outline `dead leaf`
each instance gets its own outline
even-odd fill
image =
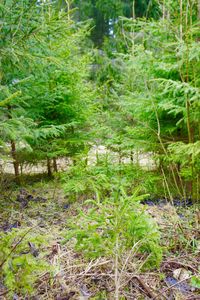
[[[180,269],[175,269],[173,272],[173,277],[178,280],[186,280],[190,278],[190,272],[187,270],[183,268],[178,268]]]

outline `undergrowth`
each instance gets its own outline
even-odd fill
[[[0,248],[1,255],[0,263],[2,263],[0,283],[3,288],[0,293],[5,293],[5,299],[12,299],[16,296],[22,299],[31,298],[33,294],[40,299],[55,299],[62,296],[67,298],[73,291],[76,300],[80,295],[80,291],[77,287],[77,282],[87,286],[92,299],[114,299],[118,289],[121,296],[132,291],[132,283],[128,281],[135,275],[144,280],[154,290],[154,283],[161,288],[166,285],[164,280],[159,280],[158,275],[163,273],[164,278],[172,276],[173,270],[178,268],[180,263],[192,266],[194,258],[194,269],[198,270],[196,262],[199,250],[198,235],[198,217],[195,212],[196,208],[187,210],[183,207],[178,209],[170,205],[161,205],[147,206],[139,203],[148,196],[141,185],[136,189],[136,181],[134,177],[132,186],[124,184],[126,180],[125,171],[121,168],[119,173],[115,167],[110,166],[112,176],[107,181],[109,185],[106,191],[103,185],[99,189],[93,190],[89,184],[91,198],[85,191],[85,201],[80,201],[83,194],[76,194],[77,201],[68,205],[69,198],[64,195],[58,180],[26,186],[27,192],[35,198],[45,195],[48,200],[44,202],[38,202],[30,201],[26,207],[22,207],[15,199],[20,191],[13,191],[12,200],[9,205],[2,199],[3,210],[8,210],[2,216],[1,228],[5,231],[1,234],[2,242]],[[199,287],[199,279],[198,272],[191,272],[191,286]],[[171,270],[162,268],[170,259],[177,261],[175,265],[170,264]],[[63,281],[69,288],[69,292],[63,291]],[[18,229],[12,229],[18,219],[20,223]],[[138,300],[140,296],[139,290],[133,293]],[[67,194],[73,199],[73,190]],[[155,274],[153,281],[149,278],[150,274]],[[129,166],[130,178],[133,167]],[[39,232],[48,233],[47,238]],[[90,166],[89,169],[95,171],[95,166]],[[70,176],[70,169],[66,175]],[[147,271],[154,268],[154,272]],[[34,225],[38,223],[37,230]],[[79,168],[78,165],[71,169]],[[123,283],[127,283],[126,288]],[[93,179],[95,185],[95,177]]]
[[[2,231],[0,234],[1,238],[0,249],[0,258],[1,280],[8,290],[7,295],[11,297],[16,293],[19,293],[23,295],[29,295],[33,294],[34,290],[34,285],[38,278],[39,274],[45,271],[50,270],[50,267],[44,259],[44,251],[41,255],[38,249],[47,242],[43,235],[35,234],[32,233],[32,228],[27,229],[12,229],[12,231],[3,233]]]
[[[142,197],[134,195],[130,197],[120,195],[118,199],[110,198],[106,199],[101,203],[95,203],[91,200],[86,200],[85,204],[90,206],[87,212],[80,211],[78,215],[69,222],[67,224],[68,229],[65,233],[65,241],[75,238],[75,250],[83,253],[86,258],[93,259],[103,256],[113,257],[117,252],[119,256],[125,251],[134,247],[137,249],[137,255],[144,258],[143,268],[149,267],[152,268],[158,267],[162,258],[162,249],[159,244],[160,238],[158,228],[153,220],[142,208],[139,203]]]
[[[121,165],[109,163],[107,161],[103,156],[102,159],[98,161],[98,165],[86,165],[84,161],[80,160],[76,165],[71,167],[64,173],[57,175],[60,177],[63,184],[63,188],[66,196],[70,202],[81,200],[85,200],[89,198],[94,198],[94,199],[107,197],[111,195],[116,186],[122,186],[125,191],[129,196],[133,194],[136,186],[140,186],[140,195],[148,193],[150,197],[154,198],[163,195],[163,190],[162,179],[156,172],[152,171],[146,171],[141,168],[137,165],[131,164],[121,164]]]

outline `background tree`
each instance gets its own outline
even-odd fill
[[[170,11],[170,19],[161,19],[157,21],[136,20],[131,27],[131,21],[127,20],[128,24],[127,28],[132,28],[134,34],[132,37],[132,43],[128,54],[121,56],[123,62],[121,70],[123,74],[117,84],[116,79],[108,97],[112,97],[113,103],[117,103],[118,111],[127,120],[131,119],[132,122],[122,129],[127,131],[129,138],[134,140],[132,144],[146,152],[154,152],[159,159],[160,170],[168,196],[172,198],[170,190],[182,198],[191,197],[198,200],[199,190],[199,119],[200,121],[198,100],[199,96],[199,76],[198,72],[199,66],[199,46],[197,28],[198,24],[197,13],[197,4],[190,7],[187,1],[184,0],[181,7],[173,6]],[[125,38],[130,41],[130,35],[128,29]],[[138,40],[138,34],[142,35],[142,39]],[[183,14],[179,14],[180,10]]]
[[[133,18],[133,12],[135,17],[159,18],[160,12],[159,3],[155,0],[152,1],[148,0],[139,0],[135,1],[129,0],[95,0],[83,1],[75,0],[73,5],[77,8],[76,14],[76,18],[81,21],[92,19],[93,21],[94,27],[91,34],[91,38],[96,46],[101,47],[104,41],[104,38],[107,37],[112,38],[115,34],[115,27],[119,20],[119,16],[123,16],[129,18]]]
[[[2,131],[5,143],[11,141],[11,151],[14,162],[15,174],[19,177],[19,164],[27,159],[32,163],[42,159],[47,159],[48,171],[50,175],[49,160],[68,153],[82,149],[86,139],[81,141],[81,129],[85,124],[90,107],[91,91],[90,83],[87,82],[90,55],[86,54],[79,48],[83,43],[87,26],[77,28],[69,17],[69,12],[59,11],[55,4],[31,2],[22,0],[17,3],[13,2],[4,7],[2,15],[2,34],[3,38],[2,49],[2,77],[1,110],[3,127]],[[68,145],[71,150],[66,150]],[[61,140],[66,140],[65,144]]]

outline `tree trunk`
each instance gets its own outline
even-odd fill
[[[48,157],[47,160],[47,172],[49,177],[52,177],[51,162],[51,161]]]
[[[20,167],[20,173],[22,177],[23,174],[23,164],[21,162]]]
[[[54,172],[58,172],[58,170],[56,158],[53,158],[53,166]]]
[[[12,140],[11,143],[11,153],[13,160],[14,171],[16,180],[19,181],[19,174],[20,176],[19,169],[19,162],[17,161],[16,152],[16,146],[15,141]]]
[[[76,166],[77,162],[77,159],[76,158],[72,158],[73,164],[73,166]]]
[[[132,150],[130,153],[130,158],[131,164],[134,164],[134,155]]]

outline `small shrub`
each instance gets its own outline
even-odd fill
[[[61,177],[64,191],[70,202],[74,202],[83,199],[93,198],[94,199],[99,198],[103,199],[110,196],[113,191],[115,186],[121,185],[125,191],[128,195],[132,195],[134,192],[135,186],[141,186],[140,193],[149,193],[153,197],[163,193],[162,188],[162,181],[160,177],[156,174],[152,172],[148,172],[141,169],[140,167],[133,164],[122,164],[120,165],[116,164],[108,163],[105,158],[98,161],[98,164],[94,166],[90,165],[86,165],[82,160],[76,165],[71,167],[67,172],[62,174]]]
[[[116,247],[118,247],[118,252],[121,253],[126,250],[130,249],[137,243],[139,243],[138,254],[142,255],[146,253],[146,260],[145,267],[155,267],[159,265],[162,257],[162,250],[159,244],[159,233],[155,223],[145,211],[139,202],[146,196],[136,196],[136,193],[130,197],[126,196],[123,190],[115,190],[110,198],[108,198],[101,202],[92,200],[88,200],[84,203],[91,206],[86,213],[80,212],[76,219],[71,221],[69,228],[66,234],[66,241],[75,238],[75,249],[83,253],[86,258],[94,259],[103,256],[112,256],[116,251]]]
[[[10,232],[6,233],[1,233],[0,256],[0,264],[2,269],[2,273],[1,277],[2,281],[9,291],[9,294],[19,293],[24,295],[27,294],[32,294],[34,291],[34,285],[40,273],[50,268],[48,265],[39,254],[38,250],[37,250],[40,245],[45,243],[44,237],[39,235],[33,235],[30,230],[14,229]],[[34,244],[34,249],[33,246],[29,247]]]

